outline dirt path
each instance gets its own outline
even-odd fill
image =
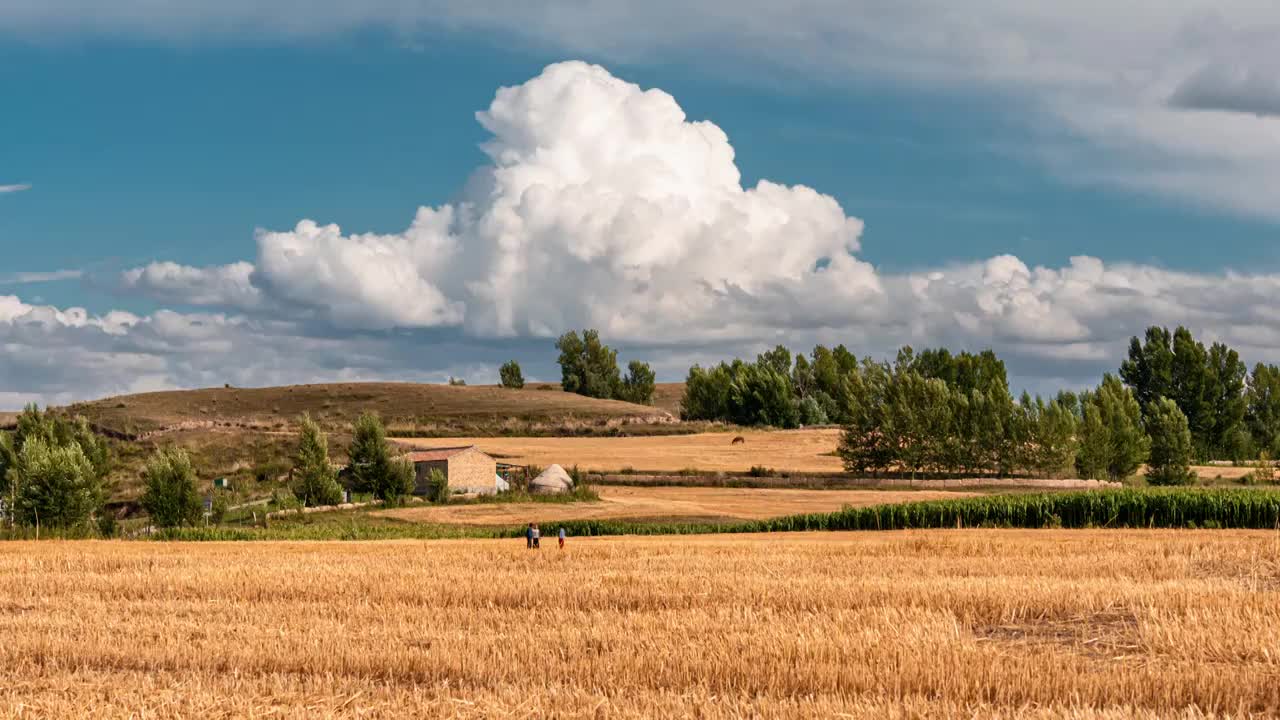
[[[598,502],[565,504],[533,503],[516,503],[418,507],[379,511],[375,515],[420,522],[478,525],[509,525],[530,522],[549,523],[563,520],[612,519],[696,518],[721,520],[758,519],[812,512],[829,512],[838,510],[845,505],[857,506],[964,497],[975,493],[946,491],[814,490],[682,487],[606,487],[597,488],[602,500]]]

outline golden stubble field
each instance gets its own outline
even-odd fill
[[[745,430],[738,432],[711,432],[681,435],[622,437],[509,437],[409,438],[395,440],[406,447],[424,448],[474,445],[504,462],[519,464],[576,466],[595,472],[615,472],[626,469],[642,472],[673,473],[689,470],[705,472],[743,473],[756,466],[792,473],[840,474],[844,472],[842,461],[836,454],[842,432],[838,427],[794,430]],[[1192,467],[1205,480],[1238,480],[1254,468],[1217,465]],[[733,444],[732,439],[742,436],[745,443]]]
[[[835,512],[847,505],[857,507],[883,504],[969,497],[979,493],[952,491],[828,490],[651,486],[597,486],[600,501],[559,504],[538,502],[415,506],[374,512],[376,515],[411,521],[450,524],[510,526],[529,522],[546,523],[559,521],[592,519],[637,520],[669,519],[723,521],[769,518],[813,512]]]
[[[1146,531],[966,531],[892,533],[572,539],[567,550],[526,551],[521,541],[187,544],[92,542],[7,543],[0,546],[0,717],[291,717],[631,718],[652,717],[1108,717],[1274,716],[1280,712],[1280,540],[1274,532]]]

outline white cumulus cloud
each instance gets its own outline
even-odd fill
[[[872,267],[855,259],[863,226],[830,197],[803,186],[790,187],[765,180],[744,189],[727,135],[711,121],[690,121],[672,96],[618,79],[601,67],[580,62],[555,63],[524,85],[500,89],[489,108],[476,116],[493,137],[482,146],[492,163],[480,169],[454,205],[419,209],[410,227],[400,235],[344,234],[339,227],[303,220],[291,231],[259,231],[257,264],[200,269],[162,263],[125,272],[124,285],[197,304],[249,307],[261,291],[284,309],[316,314],[343,328],[420,328],[462,326],[475,336],[549,336],[571,326],[592,325],[615,337],[635,339],[665,334],[684,337],[751,332],[738,321],[776,322],[839,302],[874,302],[882,292]]]
[[[125,271],[121,276],[121,285],[124,289],[140,292],[164,301],[186,304],[243,308],[254,308],[260,300],[260,292],[249,280],[255,266],[247,262],[238,262],[223,266],[200,268],[164,261]]]
[[[166,302],[209,307],[203,314],[159,310],[145,316],[28,304],[13,296],[0,296],[1,397],[84,397],[134,388],[380,378],[425,379],[493,366],[513,355],[548,370],[554,357],[548,338],[572,327],[596,327],[627,356],[652,360],[666,379],[678,379],[686,363],[753,353],[779,342],[798,348],[843,342],[858,353],[884,357],[903,344],[996,350],[1008,363],[1016,382],[1037,389],[1088,384],[1118,365],[1128,338],[1151,324],[1188,326],[1205,340],[1230,342],[1250,361],[1280,361],[1280,274],[1174,271],[1147,265],[1073,256],[1064,266],[1030,266],[1013,255],[886,274],[857,258],[864,228],[833,199],[813,189],[765,181],[743,188],[728,137],[712,122],[689,120],[671,95],[622,81],[598,66],[574,62],[552,65],[528,83],[501,90],[477,119],[493,136],[483,145],[489,159],[447,205],[420,208],[404,233],[348,234],[336,226],[303,219],[290,230],[260,230],[256,261],[201,268],[161,262],[124,272],[120,285]],[[1242,124],[1263,119],[1238,114]]]

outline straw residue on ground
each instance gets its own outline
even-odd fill
[[[1179,531],[950,531],[904,533],[570,539],[566,550],[526,551],[522,540],[361,543],[180,544],[101,542],[8,543],[0,546],[0,668],[0,715],[10,717],[315,717],[606,718],[1015,717],[1068,718],[1275,716],[1280,712],[1280,546],[1275,532]]]

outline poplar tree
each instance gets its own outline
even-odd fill
[[[1147,428],[1150,435],[1150,452],[1147,475],[1148,482],[1153,485],[1180,485],[1193,483],[1196,477],[1190,468],[1192,453],[1192,440],[1186,416],[1171,399],[1161,398],[1155,402],[1147,417]]]
[[[300,420],[300,433],[299,444],[293,467],[293,493],[304,506],[314,506],[335,505],[341,502],[342,491],[337,481],[337,475],[330,461],[326,437],[317,424],[305,413]]]
[[[1150,442],[1144,430],[1141,410],[1133,393],[1114,376],[1107,374],[1099,388],[1084,399],[1084,415],[1081,430],[1081,445],[1077,463],[1083,476],[1098,479],[1122,480],[1132,475],[1147,458]]]

